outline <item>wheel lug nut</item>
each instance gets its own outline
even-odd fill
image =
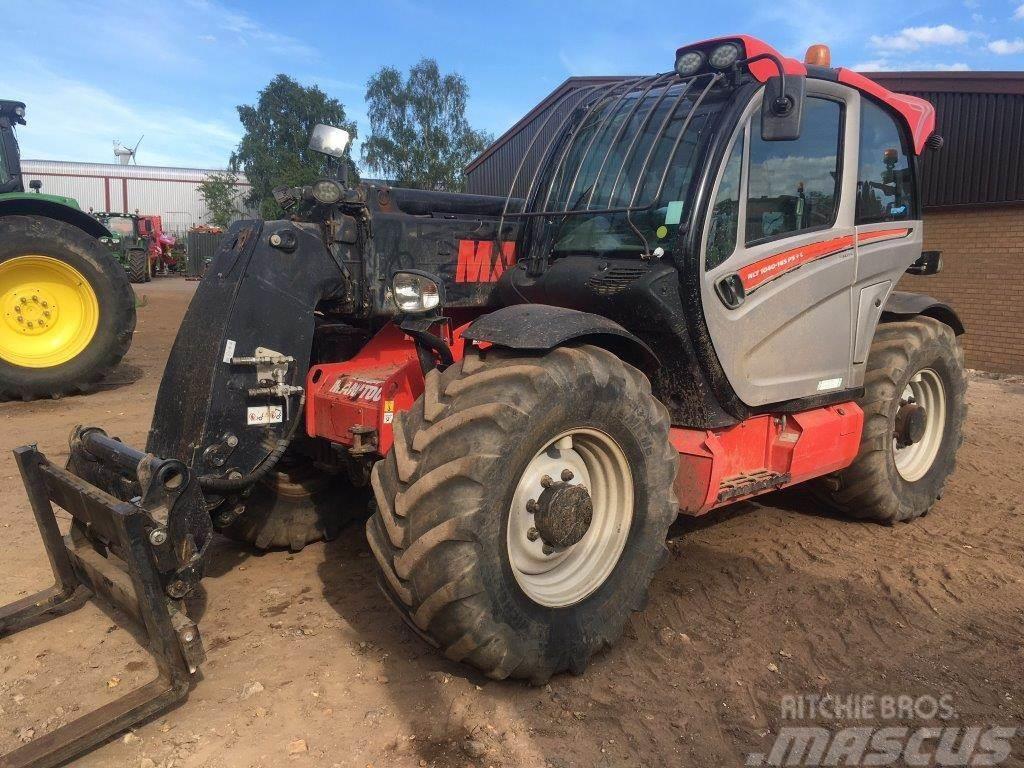
[[[47,308],[49,305],[47,301],[43,300],[41,303],[41,304],[43,308]]]
[[[542,548],[543,554],[547,555],[551,555],[554,551],[554,547],[548,544],[544,544]]]
[[[39,298],[37,295],[33,295],[32,297],[32,301],[35,303],[39,303]]]
[[[23,304],[23,305],[28,303],[28,299],[24,296],[20,298],[20,303]]]
[[[548,475],[544,475],[541,479],[541,483],[542,487],[547,488],[551,486],[554,482],[552,478]]]
[[[564,482],[568,482],[574,479],[574,474],[570,469],[566,468],[561,473],[561,480]]]
[[[18,314],[20,314],[22,310],[20,305],[16,305],[15,308],[15,312]]]
[[[526,505],[526,510],[531,514],[536,514],[539,506],[536,500],[530,498]]]
[[[539,532],[537,528],[531,527],[527,532],[527,538],[531,541],[536,541],[540,536]]]
[[[48,318],[51,316],[51,312],[49,310],[45,310],[43,313],[43,316],[47,318]]]
[[[27,324],[28,329],[29,328],[33,328],[34,327],[34,323],[31,321],[30,320]]]
[[[24,317],[20,316],[17,317],[17,322],[20,323],[24,323]]]

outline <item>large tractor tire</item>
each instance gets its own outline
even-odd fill
[[[956,453],[963,440],[963,425],[966,415],[966,381],[962,348],[951,327],[929,317],[918,317],[909,321],[883,324],[879,326],[869,354],[862,407],[865,419],[859,455],[851,466],[817,482],[818,496],[835,510],[849,517],[889,524],[913,519],[925,514],[941,496],[945,483],[955,469]]]
[[[306,461],[272,471],[257,483],[248,496],[243,499],[244,511],[237,516],[229,512],[223,520],[228,521],[226,525],[215,514],[214,522],[220,532],[231,539],[248,544],[260,550],[289,549],[294,552],[301,551],[306,545],[323,540],[333,540],[345,524],[359,514],[364,514],[368,504],[368,494],[363,490],[352,487],[345,479],[316,469]]]
[[[126,269],[130,283],[136,284],[149,282],[151,279],[151,269],[149,257],[147,252],[143,250],[131,250],[128,252]]]
[[[617,641],[631,612],[642,608],[650,582],[666,554],[666,534],[678,511],[673,489],[678,456],[669,443],[669,416],[642,373],[601,348],[582,346],[557,349],[543,355],[526,355],[493,348],[484,352],[469,350],[464,360],[426,377],[424,393],[409,412],[395,416],[393,450],[374,467],[371,481],[377,508],[367,524],[369,544],[382,570],[381,586],[412,627],[450,659],[469,663],[495,679],[514,677],[541,683],[562,670],[582,672],[592,655]]]
[[[97,239],[66,223],[37,216],[0,216],[0,400],[54,397],[85,392],[120,361],[129,348],[136,323],[135,298],[124,271]]]

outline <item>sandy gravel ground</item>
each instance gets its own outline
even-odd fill
[[[750,752],[768,751],[783,720],[779,702],[785,694],[949,695],[955,709],[951,724],[1024,726],[1024,492],[1024,380],[971,379],[970,416],[959,468],[940,504],[922,521],[890,527],[848,522],[823,514],[797,492],[779,494],[676,525],[670,541],[671,559],[655,580],[647,609],[634,617],[621,644],[594,662],[583,677],[560,676],[543,688],[489,681],[436,655],[404,626],[376,590],[374,566],[358,524],[330,544],[259,556],[222,538],[217,540],[197,613],[210,657],[188,702],[75,762],[87,767],[428,766],[741,766]],[[65,456],[67,435],[75,423],[97,424],[138,447],[144,444],[160,374],[194,283],[164,278],[138,289],[146,297],[132,351],[98,393],[56,401],[0,404],[0,601],[12,601],[46,585],[50,576],[9,449],[32,440],[54,459]],[[69,616],[0,641],[0,754],[149,679],[152,664],[130,635],[92,604]],[[1007,765],[1022,765],[1024,741],[1019,737]]]

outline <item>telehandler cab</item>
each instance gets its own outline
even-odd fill
[[[239,222],[229,230],[182,323],[162,381],[145,454],[90,427],[75,430],[68,467],[56,467],[34,447],[19,448],[18,462],[58,580],[53,590],[0,612],[0,631],[9,632],[64,602],[80,586],[117,602],[145,624],[162,677],[131,697],[26,745],[0,761],[3,766],[51,765],[185,696],[203,647],[183,601],[200,583],[207,546],[215,529],[260,548],[303,545],[333,535],[354,505],[352,487],[371,487],[375,508],[366,527],[385,593],[413,629],[447,656],[497,677],[542,681],[562,670],[582,671],[593,654],[615,642],[664,558],[666,532],[679,513],[695,515],[779,488],[807,482],[822,504],[850,517],[890,523],[914,519],[933,506],[953,468],[964,416],[965,381],[956,313],[928,297],[893,291],[904,271],[935,271],[937,259],[923,257],[918,173],[923,149],[940,145],[929,103],[888,91],[850,70],[789,59],[753,37],[735,35],[683,47],[670,73],[589,86],[573,109],[553,108],[519,165],[507,197],[488,197],[340,183],[336,178],[275,192],[288,220]],[[347,133],[318,125],[310,145],[336,158],[344,154]],[[72,532],[61,540],[50,502],[73,514]]]

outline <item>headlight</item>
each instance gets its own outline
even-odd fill
[[[25,108],[20,106],[14,108],[14,113],[15,115],[22,118],[25,116]]]
[[[739,47],[734,43],[724,43],[713,50],[710,55],[708,61],[711,66],[717,69],[722,70],[728,68],[738,60],[740,53]]]
[[[342,188],[337,182],[327,179],[316,181],[312,186],[311,193],[314,198],[318,203],[328,205],[336,203],[342,198]]]
[[[683,77],[688,77],[694,75],[704,65],[704,54],[699,51],[689,51],[680,55],[676,60],[675,69],[678,74]]]
[[[395,273],[392,282],[393,294],[397,307],[401,312],[414,314],[425,313],[438,307],[442,301],[442,290],[439,280],[424,273],[409,271]]]

